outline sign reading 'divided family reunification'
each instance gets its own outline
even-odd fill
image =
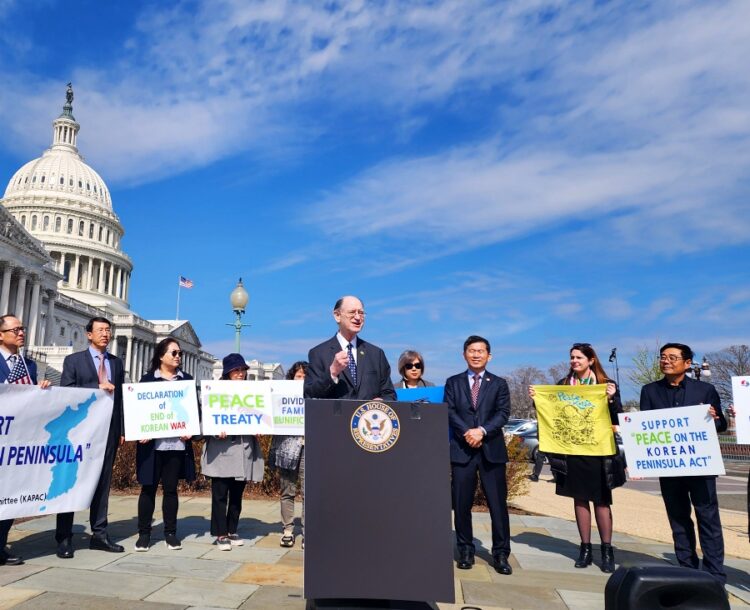
[[[81,510],[89,506],[101,471],[112,412],[112,399],[105,391],[79,388],[51,388],[43,391],[37,387],[0,384],[0,519],[7,519]]]
[[[290,380],[241,381],[226,380],[201,382],[203,433],[213,435],[224,433],[231,435],[271,434],[292,435],[304,435],[304,413],[303,382]]]
[[[750,376],[734,376],[732,380],[733,403],[735,411],[735,424],[737,444],[750,444]]]
[[[699,405],[620,414],[620,429],[630,477],[660,477],[706,475],[724,475],[725,471],[713,418],[708,413],[709,405]]]
[[[195,380],[179,381],[123,384],[123,403],[126,440],[137,440],[189,436],[201,434]]]

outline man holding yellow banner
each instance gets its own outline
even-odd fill
[[[607,377],[592,346],[586,343],[575,343],[570,350],[570,368],[567,376],[554,386],[530,386],[529,395],[534,401],[537,412],[539,435],[539,450],[547,454],[556,477],[556,494],[574,498],[574,508],[581,541],[579,558],[575,563],[576,568],[586,568],[593,562],[591,539],[591,512],[589,503],[593,502],[597,525],[601,539],[602,571],[608,573],[614,572],[614,553],[611,544],[613,526],[611,508],[613,488],[623,484],[625,480],[623,462],[618,459],[612,426],[618,423],[617,415],[622,409],[617,385]]]

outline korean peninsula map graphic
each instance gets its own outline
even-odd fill
[[[96,394],[92,393],[88,399],[80,403],[74,409],[71,404],[66,407],[62,414],[49,422],[43,429],[50,434],[48,445],[58,445],[61,451],[63,447],[68,447],[71,455],[76,452],[68,436],[71,430],[84,421],[88,415],[91,405],[95,403],[97,399]],[[51,468],[52,479],[47,494],[47,501],[65,494],[72,489],[77,481],[79,465],[75,460],[71,462],[58,461]],[[39,511],[44,511],[47,506],[41,506]]]

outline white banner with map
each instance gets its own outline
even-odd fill
[[[0,500],[0,519],[6,519],[76,511],[88,508],[101,472],[113,406],[112,398],[104,391],[91,389],[54,387],[44,390],[34,386],[0,384]]]

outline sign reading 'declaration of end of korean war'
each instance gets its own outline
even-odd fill
[[[725,471],[714,421],[708,412],[708,404],[675,408],[624,413],[620,415],[620,428],[629,474],[633,477],[659,477],[709,475],[724,475]]]
[[[750,444],[750,376],[734,376],[732,380],[733,403],[735,411],[735,424],[737,444]]]
[[[217,435],[224,433],[231,435],[271,434],[273,430],[273,414],[270,381],[208,380],[203,380],[201,384],[202,412],[202,432],[207,435]]]
[[[193,380],[178,381],[123,384],[123,403],[126,440],[137,440],[200,435],[200,430],[196,386]]]
[[[112,398],[105,391],[79,388],[52,388],[44,390],[37,387],[0,384],[0,515],[0,520],[82,510],[89,506],[101,472],[113,406]]]

